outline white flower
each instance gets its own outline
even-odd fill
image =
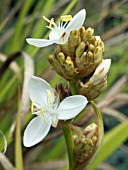
[[[36,113],[37,117],[33,118],[28,125],[25,130],[23,140],[24,146],[29,147],[30,147],[38,143],[46,136],[49,131],[51,126],[56,127],[58,123],[58,120],[66,120],[71,119],[78,115],[84,108],[87,104],[88,103],[87,98],[81,95],[76,95],[65,98],[60,104],[58,98],[55,97],[53,90],[49,84],[44,80],[40,78],[34,76],[30,79],[29,84],[29,89],[30,99],[31,99],[38,110],[38,111],[34,113],[35,115]]]
[[[101,82],[101,81],[107,74],[109,70],[111,63],[111,59],[104,59],[106,60],[103,59],[102,61],[97,67],[92,77],[90,78],[89,83],[90,84],[94,84],[95,85]]]
[[[50,20],[49,20],[45,17],[43,18],[51,24],[48,26],[46,26],[52,30],[49,35],[49,39],[41,39],[31,38],[27,38],[26,40],[28,43],[37,47],[44,47],[50,45],[54,43],[59,44],[65,44],[67,41],[71,31],[73,30],[77,30],[82,27],[83,24],[85,19],[86,13],[85,9],[84,9],[78,12],[72,19],[70,18],[72,17],[67,16],[62,16],[62,22],[59,23],[58,26],[55,24],[57,23],[55,23],[53,18]],[[66,21],[64,25],[63,26],[63,21]],[[51,25],[55,26],[52,29]],[[72,20],[69,23],[68,22],[70,19]]]

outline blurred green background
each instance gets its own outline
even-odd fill
[[[0,0],[0,80],[0,129],[6,137],[8,146],[5,155],[0,154],[0,170],[6,169],[9,170],[13,170],[15,166],[17,170],[67,170],[67,156],[65,142],[62,134],[61,127],[51,130],[49,134],[42,142],[35,146],[30,148],[25,148],[22,143],[22,138],[24,130],[28,122],[32,117],[30,110],[29,99],[27,87],[28,80],[31,75],[35,75],[43,78],[47,81],[54,87],[58,81],[64,84],[66,81],[56,74],[52,69],[47,59],[48,55],[53,53],[55,45],[44,48],[37,48],[27,44],[25,40],[27,37],[40,38],[48,38],[48,31],[45,27],[47,23],[43,20],[42,16],[44,15],[48,18],[54,17],[56,22],[58,20],[60,15],[70,14],[73,16],[81,9],[85,8],[87,12],[86,20],[84,24],[85,28],[91,27],[95,29],[95,35],[100,35],[105,44],[105,58],[111,58],[112,64],[108,76],[108,86],[105,92],[95,100],[102,112],[104,121],[105,135],[103,145],[99,154],[94,162],[90,165],[90,170],[96,169],[99,170],[128,170],[128,118],[127,120],[128,112],[128,45],[128,0],[63,0],[10,0]],[[89,105],[85,115],[84,113],[76,119],[76,124],[82,127],[86,127],[89,123],[93,121],[94,117]],[[0,151],[3,152],[4,148],[4,141],[2,135],[0,135]]]

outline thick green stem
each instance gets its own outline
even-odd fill
[[[76,95],[77,93],[76,86],[76,82],[72,81],[68,82],[70,83],[70,87],[72,94],[72,95]]]
[[[71,128],[65,124],[62,125],[65,139],[67,148],[68,155],[69,161],[69,170],[73,170],[73,168],[76,162],[74,154],[74,144],[72,132]],[[77,93],[76,88],[76,83],[74,82],[70,82],[70,86],[72,94],[73,95]]]
[[[74,150],[74,143],[72,135],[72,130],[65,124],[62,125],[65,139],[67,148],[68,155],[69,161],[69,170],[73,170],[71,169],[73,168],[75,163]]]
[[[94,101],[90,101],[91,105],[92,105],[95,112],[96,118],[96,119],[100,133],[102,136],[103,138],[104,132],[103,121],[101,112],[100,111],[96,104],[95,105]]]

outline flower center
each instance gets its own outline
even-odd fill
[[[40,112],[43,117],[45,124],[47,121],[47,117],[50,117],[52,121],[52,126],[55,127],[57,126],[58,120],[57,109],[59,105],[59,95],[56,97],[54,103],[52,100],[52,96],[51,91],[47,89],[47,105],[40,106],[40,108],[35,110],[34,107],[34,105],[35,101],[32,101],[31,108],[32,115],[34,112],[34,114],[39,115],[40,115]]]
[[[48,95],[47,101],[50,106],[53,105],[52,99],[52,95],[50,91],[50,90],[47,89],[47,97]]]

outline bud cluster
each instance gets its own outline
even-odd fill
[[[85,29],[86,28],[82,27],[78,30],[74,30],[70,32],[70,35],[66,44],[58,45],[56,46],[54,55],[50,55],[48,59],[53,68],[56,72],[67,80],[70,81],[75,81],[78,93],[87,97],[88,100],[91,100],[95,98],[101,94],[107,85],[107,74],[108,70],[104,73],[106,73],[103,78],[101,75],[103,70],[99,70],[99,75],[100,81],[97,82],[99,83],[90,83],[90,80],[99,65],[102,63],[104,54],[104,44],[100,38],[99,36],[94,36],[94,30],[90,27],[85,30]],[[103,67],[107,67],[105,62]],[[96,79],[98,78],[97,76]]]
[[[102,41],[100,39],[93,35],[94,31],[93,29],[89,27],[86,31],[84,27],[82,27],[78,30],[71,31],[69,38],[67,43],[62,45],[58,45],[55,50],[55,55],[50,55],[49,57],[49,61],[55,71],[62,76],[67,80],[72,80],[76,78],[77,77],[82,78],[87,76],[91,74],[102,60],[104,52],[104,45]]]
[[[98,136],[98,132],[97,125],[94,123],[91,124],[86,128],[85,129],[81,135],[81,136],[74,135],[73,137],[74,141],[75,149],[75,154],[77,162],[81,163],[82,164],[86,165],[90,159],[93,155],[95,151],[96,143],[97,145]]]

